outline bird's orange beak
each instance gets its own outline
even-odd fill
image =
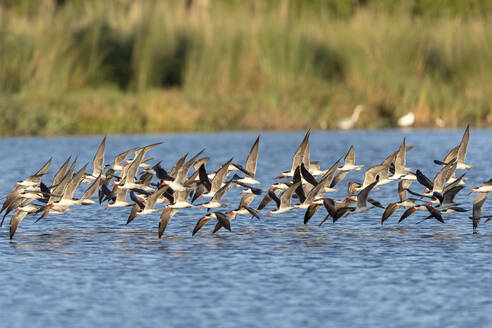
[[[273,213],[271,212],[272,211],[268,212],[267,216],[269,216]]]
[[[106,210],[109,208],[109,205],[108,205],[103,209]]]

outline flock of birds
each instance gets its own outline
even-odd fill
[[[10,219],[10,239],[12,239],[21,221],[28,215],[34,216],[38,222],[50,214],[66,214],[72,207],[106,203],[105,209],[116,207],[130,207],[127,225],[137,217],[159,212],[158,237],[161,238],[173,216],[180,210],[193,207],[206,208],[208,213],[200,218],[193,229],[193,236],[210,220],[215,220],[214,233],[223,227],[231,232],[231,221],[239,215],[247,215],[260,219],[262,210],[272,201],[277,206],[266,215],[271,215],[297,209],[305,209],[304,221],[306,225],[313,215],[323,207],[326,211],[326,215],[319,225],[330,219],[335,222],[344,216],[364,212],[374,208],[384,209],[381,219],[381,225],[401,207],[407,208],[398,220],[399,224],[416,211],[422,211],[427,214],[420,222],[431,219],[444,223],[443,215],[454,212],[466,212],[453,199],[464,187],[466,174],[456,175],[457,170],[467,170],[473,166],[465,163],[469,137],[469,127],[467,127],[459,145],[451,149],[442,161],[434,160],[441,168],[432,181],[419,170],[412,172],[406,166],[406,153],[414,147],[406,147],[405,137],[400,146],[379,164],[365,169],[363,183],[349,181],[347,187],[347,196],[340,201],[326,196],[353,170],[361,170],[364,165],[356,165],[354,146],[350,147],[341,165],[342,157],[326,170],[322,170],[319,164],[310,160],[309,130],[294,154],[291,169],[282,173],[275,179],[287,179],[283,182],[274,183],[266,192],[253,186],[261,183],[255,178],[260,137],[256,139],[243,166],[230,159],[212,173],[205,168],[210,157],[201,157],[203,150],[190,158],[185,153],[169,171],[163,168],[160,162],[151,165],[146,153],[161,143],[157,143],[139,148],[130,149],[116,156],[110,164],[104,164],[105,136],[94,156],[91,172],[87,172],[87,163],[75,173],[76,161],[68,157],[48,184],[40,181],[50,168],[51,159],[33,175],[16,183],[12,191],[7,195],[0,212],[4,212],[0,227],[9,213],[13,213]],[[469,193],[475,193],[472,218],[474,234],[481,218],[491,218],[480,213],[492,187],[492,179],[473,189]],[[385,206],[368,195],[381,185],[398,182],[399,200]],[[225,194],[232,188],[241,188],[244,195],[235,209],[225,210],[230,204],[222,201]],[[417,193],[409,188],[415,180],[426,188],[422,193]],[[75,198],[74,194],[83,183],[89,185],[80,198]],[[263,195],[261,202],[256,208],[251,207],[252,200],[258,195]],[[292,198],[297,198],[297,204],[292,204]],[[97,200],[92,199],[97,192]],[[211,199],[206,203],[203,198]]]

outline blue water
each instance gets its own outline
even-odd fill
[[[445,215],[446,225],[431,219],[416,226],[416,221],[425,215],[418,212],[399,225],[396,221],[405,209],[400,209],[381,227],[381,209],[341,218],[336,224],[317,225],[326,214],[322,208],[307,225],[303,224],[303,210],[296,210],[275,216],[265,216],[274,207],[271,203],[264,211],[261,221],[243,216],[232,222],[232,232],[223,230],[212,235],[212,221],[192,238],[191,231],[205,210],[181,209],[171,221],[162,239],[157,238],[158,214],[139,217],[126,226],[129,208],[112,208],[106,211],[99,205],[78,207],[66,215],[52,215],[34,225],[34,217],[28,217],[21,223],[13,241],[9,240],[7,223],[0,231],[0,317],[1,327],[85,327],[89,326],[146,327],[166,326],[179,327],[263,327],[268,326],[297,327],[344,326],[425,327],[462,326],[486,327],[492,325],[492,259],[492,223],[479,225],[479,234],[473,234],[468,212]],[[335,160],[344,155],[351,144],[355,145],[357,162],[369,166],[378,164],[391,152],[397,149],[404,135],[408,144],[417,146],[407,154],[407,167],[420,169],[432,178],[439,169],[431,159],[443,159],[447,151],[460,142],[462,131],[359,131],[354,132],[313,132],[311,138],[311,159],[320,161],[323,168],[328,168]],[[49,157],[53,156],[52,168],[43,180],[49,183],[55,171],[69,155],[78,156],[78,167],[91,161],[101,137],[66,137],[62,138],[0,138],[1,165],[0,196],[7,195],[15,182],[34,173]],[[137,136],[109,136],[106,148],[106,161],[127,148],[162,141],[161,145],[148,154],[168,168],[185,152],[195,153],[203,148],[211,159],[206,168],[213,170],[232,157],[243,164],[257,133],[222,133]],[[273,177],[290,168],[292,156],[304,133],[261,133],[257,176],[265,190],[273,181]],[[467,172],[468,184],[457,198],[466,209],[471,209],[473,197],[467,195],[469,190],[492,176],[490,161],[492,131],[472,130],[467,161],[476,166]],[[372,192],[371,196],[386,204],[397,199],[397,184],[390,184]],[[332,194],[334,198],[343,198],[348,180],[362,180],[362,172],[353,172],[341,183],[339,192]],[[239,189],[231,189],[226,196],[233,209],[240,199]],[[483,213],[492,213],[491,200],[484,205]],[[412,188],[421,192],[423,187],[414,182]],[[256,207],[262,197],[258,197],[252,204]]]

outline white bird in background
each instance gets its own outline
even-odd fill
[[[437,127],[441,128],[445,128],[446,124],[446,122],[442,119],[440,117],[436,117],[435,119],[435,123],[437,126]]]
[[[413,125],[415,121],[415,116],[413,112],[410,112],[405,115],[399,118],[397,122],[398,126],[404,128],[413,126]]]
[[[337,122],[337,128],[341,129],[342,130],[347,130],[352,129],[355,124],[358,120],[361,112],[365,109],[364,105],[360,104],[356,106],[352,115],[350,118],[344,118]]]

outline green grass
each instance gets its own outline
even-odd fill
[[[137,1],[71,1],[57,8],[52,1],[27,1],[21,6],[0,4],[0,130],[2,135],[41,135],[186,131],[205,131],[245,129],[299,129],[324,126],[334,128],[337,120],[350,114],[357,104],[367,105],[358,127],[365,128],[393,127],[400,116],[410,111],[417,113],[417,127],[431,127],[438,116],[451,128],[468,124],[483,127],[491,126],[492,82],[492,20],[488,19],[492,7],[488,1],[441,1],[442,10],[436,9],[435,1],[409,1],[403,6],[394,1],[268,1],[236,2],[224,0],[206,1],[207,6],[187,6],[185,1]]]

